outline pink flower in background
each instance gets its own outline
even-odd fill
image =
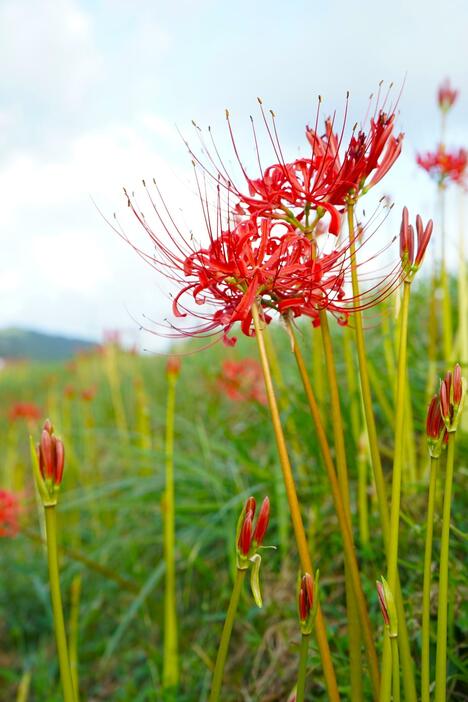
[[[246,358],[238,361],[228,359],[223,362],[221,375],[218,380],[218,385],[221,391],[231,399],[236,402],[242,402],[253,400],[261,404],[266,406],[267,401],[261,367],[257,360]]]
[[[0,537],[13,537],[19,532],[19,524],[20,504],[18,496],[11,492],[6,490],[0,489]]]

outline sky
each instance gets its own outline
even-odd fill
[[[109,226],[115,211],[134,239],[122,187],[141,193],[141,180],[156,177],[170,205],[193,230],[200,225],[193,199],[192,167],[180,134],[193,138],[192,118],[202,126],[212,125],[221,148],[227,147],[225,109],[229,108],[237,138],[249,161],[251,153],[249,114],[258,115],[257,95],[276,112],[283,150],[294,159],[304,141],[304,126],[315,119],[318,95],[323,95],[324,111],[343,113],[346,91],[350,91],[349,121],[359,121],[366,111],[368,98],[382,80],[403,88],[399,104],[398,129],[405,132],[404,152],[381,188],[395,200],[395,212],[385,225],[396,230],[403,205],[427,218],[434,215],[434,186],[415,164],[415,152],[435,147],[440,130],[434,92],[447,75],[462,93],[449,118],[447,143],[454,146],[468,146],[468,87],[466,83],[468,7],[466,0],[395,0],[389,6],[370,0],[313,0],[216,2],[212,0],[134,0],[0,0],[0,301],[0,327],[17,326],[100,340],[104,330],[121,329],[129,340],[154,349],[161,341],[138,331],[146,317],[159,321],[170,311],[166,285]],[[449,194],[449,235],[455,245],[457,224],[455,194]]]

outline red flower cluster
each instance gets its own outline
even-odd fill
[[[227,359],[223,361],[222,368],[222,372],[219,378],[218,383],[220,390],[232,400],[236,402],[244,402],[252,400],[266,406],[267,401],[263,378],[260,364],[253,359],[246,358],[238,361]]]
[[[36,405],[32,403],[27,403],[19,402],[12,405],[9,410],[8,414],[8,418],[10,422],[14,422],[23,419],[27,421],[37,421],[41,416],[41,412],[40,408]]]
[[[0,489],[0,537],[13,537],[19,532],[19,523],[20,503],[18,497],[13,493],[6,490]]]
[[[400,154],[402,137],[393,135],[395,116],[394,111],[376,110],[368,129],[354,130],[348,143],[344,144],[344,126],[341,134],[335,133],[333,119],[326,120],[324,134],[319,134],[317,127],[306,129],[307,142],[311,150],[309,156],[288,162],[284,159],[277,135],[274,114],[271,123],[267,120],[262,106],[262,116],[278,162],[264,169],[260,167],[260,178],[250,178],[241,162],[228,116],[228,125],[234,151],[246,183],[245,187],[236,186],[214,145],[214,156],[203,142],[206,165],[190,150],[195,165],[203,170],[204,182],[197,181],[208,238],[205,245],[197,244],[193,236],[187,237],[178,229],[155,182],[156,198],[144,184],[162,234],[156,233],[132,197],[126,193],[129,207],[154,244],[151,255],[133,246],[147,262],[176,285],[178,290],[173,301],[173,314],[180,322],[180,328],[172,324],[167,336],[217,335],[221,330],[225,343],[232,345],[236,340],[231,335],[232,327],[238,322],[244,335],[254,335],[252,308],[255,303],[260,307],[264,322],[268,324],[274,314],[310,317],[314,324],[319,324],[319,311],[325,308],[345,324],[352,308],[363,309],[375,304],[393,291],[401,276],[400,266],[355,301],[346,294],[350,265],[349,242],[334,241],[333,247],[324,231],[322,219],[328,222],[325,229],[334,235],[339,235],[343,209],[383,178]],[[216,183],[216,212],[208,193],[206,179]],[[115,226],[117,233],[129,242],[123,228]],[[186,324],[186,317],[196,321],[193,325]],[[359,238],[359,249],[367,239]]]
[[[425,170],[437,183],[442,185],[449,181],[461,185],[465,185],[468,161],[468,153],[465,149],[461,148],[456,151],[448,151],[440,144],[436,152],[427,152],[423,154],[418,154],[416,159],[419,166]]]
[[[450,81],[448,78],[439,86],[437,94],[438,104],[440,108],[443,112],[447,112],[453,105],[458,97],[459,91],[451,87]]]
[[[462,377],[460,364],[456,364],[453,373],[448,371],[440,384],[439,394],[433,396],[428,408],[426,423],[426,432],[430,456],[439,457],[443,443],[447,443],[449,432],[456,431],[463,406],[466,389],[466,382]]]

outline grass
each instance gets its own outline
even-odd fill
[[[0,699],[15,700],[24,673],[31,672],[29,700],[61,701],[46,565],[28,452],[28,428],[25,423],[7,424],[7,409],[17,401],[37,402],[65,442],[67,459],[64,480],[57,511],[64,610],[69,617],[73,579],[82,576],[78,624],[78,663],[81,699],[144,702],[164,699],[162,679],[164,565],[161,502],[164,488],[166,379],[165,358],[117,352],[115,365],[128,431],[117,428],[115,388],[111,391],[108,366],[101,354],[86,355],[66,364],[24,364],[8,367],[0,373],[0,440],[3,447],[0,486],[23,493],[22,529],[14,539],[0,539]],[[184,357],[177,389],[175,433],[175,468],[177,591],[181,678],[178,702],[207,699],[221,629],[235,574],[234,533],[245,497],[270,495],[273,517],[265,543],[278,545],[277,551],[264,551],[262,570],[264,608],[257,609],[247,587],[242,595],[227,664],[223,696],[225,702],[286,700],[296,680],[300,641],[296,607],[297,560],[291,527],[280,520],[284,501],[272,431],[266,408],[259,403],[231,401],[219,388],[218,380],[225,357],[255,357],[255,342],[241,337],[235,350],[218,345]],[[315,568],[320,568],[320,600],[330,630],[329,637],[343,699],[348,699],[346,620],[342,547],[328,483],[299,377],[295,371],[287,334],[277,326],[272,334],[285,374],[289,402],[282,415],[295,426],[298,440],[293,452],[305,522],[311,542]],[[427,342],[420,330],[427,328],[427,286],[415,284],[410,314],[409,353],[411,400],[418,452],[418,483],[403,486],[400,540],[400,569],[413,653],[419,661],[425,519],[429,466],[423,433],[426,412]],[[468,675],[465,637],[468,614],[462,605],[468,582],[462,565],[466,554],[466,487],[468,436],[460,431],[457,439],[450,558],[448,642],[449,700],[467,700],[464,688]],[[359,545],[357,508],[358,450],[354,443],[340,328],[333,326],[350,474],[353,524],[366,596],[371,603],[370,616],[380,651],[383,627],[374,584],[386,568],[374,490],[369,484],[369,544]],[[392,326],[391,303],[365,318],[369,356],[378,374],[380,395],[387,403],[375,404],[388,489],[393,453],[393,430],[387,413],[394,403],[392,385],[383,361],[383,340],[379,314],[386,314]],[[326,700],[316,644],[312,636],[309,652],[310,685],[305,699]],[[63,395],[67,384],[79,390],[96,385],[96,395],[90,403]],[[312,360],[310,326],[299,326],[299,335],[310,370]],[[151,442],[141,440],[141,403],[148,403]],[[438,562],[441,507],[440,492],[436,510],[433,562]],[[364,657],[365,698],[370,699],[370,686]],[[331,433],[330,417],[324,412],[327,429]]]

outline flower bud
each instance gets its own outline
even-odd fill
[[[167,362],[166,367],[166,372],[168,376],[176,377],[180,374],[181,366],[181,362],[180,357],[176,356],[170,356]]]
[[[38,488],[43,502],[46,506],[55,504],[57,500],[56,496],[62,482],[64,467],[64,446],[62,441],[55,436],[53,426],[49,420],[45,421],[41,435],[40,441],[36,446],[34,451],[34,444],[31,445],[31,450]]]
[[[387,582],[383,576],[381,576],[381,581],[376,582],[379,601],[380,606],[386,627],[388,627],[388,630],[390,638],[396,638],[398,635],[398,622],[396,608],[393,596]]]
[[[434,458],[439,458],[443,441],[446,436],[446,430],[445,423],[442,417],[438,395],[434,395],[429,405],[426,420],[426,431],[429,453]]]
[[[317,571],[314,579],[311,574],[306,572],[301,579],[298,596],[298,605],[299,617],[301,628],[302,635],[307,635],[311,633],[318,604],[318,584],[319,572]]]
[[[255,542],[256,546],[260,546],[262,543],[267,530],[269,521],[270,513],[270,502],[268,497],[265,497],[262,504],[258,517],[256,525],[253,536],[253,541]]]

